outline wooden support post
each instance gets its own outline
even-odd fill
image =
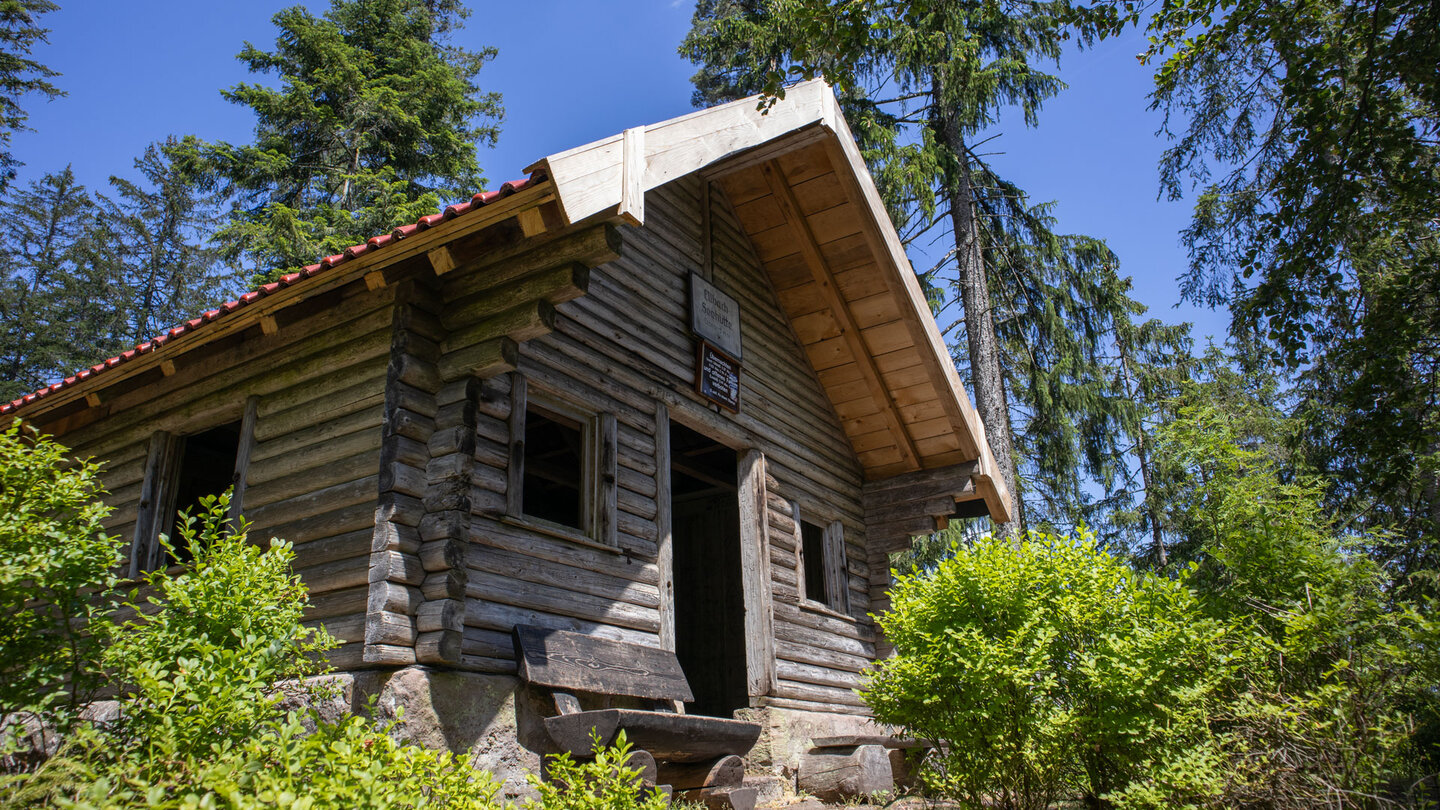
[[[238,438],[236,460],[232,480],[232,494],[228,516],[232,526],[238,525],[238,520],[242,513],[250,458],[255,444],[255,428],[258,415],[259,396],[251,395],[246,401]]]
[[[261,316],[259,321],[261,328],[263,334],[267,336],[273,335],[278,332],[278,322],[274,316],[268,314]]]
[[[382,271],[372,271],[366,274],[364,278],[367,288],[372,291],[378,290],[388,285],[388,283]]]
[[[523,513],[523,470],[525,439],[524,429],[527,404],[527,386],[525,377],[516,371],[511,376],[509,433],[509,458],[507,468],[506,513],[512,517],[520,517]]]
[[[660,625],[659,631],[660,647],[673,652],[676,648],[676,619],[674,597],[674,583],[671,450],[670,424],[667,405],[657,401],[655,411],[655,456],[657,555]]]
[[[769,695],[775,683],[775,667],[768,526],[766,499],[764,455],[758,450],[752,449],[745,453],[740,461],[738,475],[741,545],[741,574],[744,603],[747,685],[751,700]]]

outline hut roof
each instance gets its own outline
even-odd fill
[[[244,328],[293,303],[430,252],[502,220],[553,202],[565,224],[616,218],[643,225],[645,191],[697,171],[723,188],[770,278],[780,303],[833,404],[869,481],[972,463],[974,488],[992,517],[1003,522],[1011,513],[1010,496],[1000,478],[980,420],[966,394],[903,247],[830,88],[818,79],[789,88],[785,97],[762,109],[753,97],[625,132],[543,158],[527,169],[530,175],[311,265],[178,326],[161,335],[39,391],[0,406],[0,416],[24,415],[82,398],[101,385],[147,371],[173,357]]]

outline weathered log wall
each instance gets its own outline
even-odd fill
[[[615,418],[617,446],[615,548],[529,532],[504,519],[513,384],[510,374],[485,380],[477,399],[470,536],[464,554],[463,667],[490,672],[514,671],[509,629],[518,622],[542,624],[649,644],[666,644],[661,525],[661,475],[668,474],[667,441],[656,433],[669,428],[662,414],[738,446],[764,453],[763,516],[767,557],[763,562],[776,658],[766,700],[777,706],[863,713],[855,694],[861,668],[874,656],[874,632],[868,619],[869,583],[859,467],[834,411],[805,358],[760,264],[720,192],[691,176],[647,193],[645,227],[625,230],[619,259],[591,269],[586,295],[556,306],[552,331],[519,344],[517,367],[524,385],[580,402]],[[693,393],[695,345],[688,331],[688,276],[709,262],[713,283],[740,301],[744,354],[741,414],[720,413]],[[797,577],[797,543],[791,501],[843,522],[850,610],[845,615],[804,599]],[[474,281],[457,274],[443,297],[455,302]]]
[[[243,496],[243,512],[253,523],[252,538],[282,537],[295,545],[295,567],[311,589],[313,607],[309,617],[346,644],[331,657],[341,667],[360,663],[371,567],[370,554],[380,467],[381,434],[392,331],[394,287],[371,290],[356,282],[295,313],[269,335],[260,326],[198,357],[179,357],[173,375],[121,394],[107,402],[111,415],[59,437],[78,453],[104,461],[101,478],[113,510],[105,528],[129,541],[134,535],[150,436],[158,429],[185,435],[241,418],[248,397],[257,397],[256,419]]]

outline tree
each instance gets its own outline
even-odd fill
[[[137,344],[212,306],[224,291],[228,279],[219,262],[218,250],[210,242],[210,232],[222,209],[218,195],[203,186],[190,159],[199,143],[192,135],[180,140],[172,136],[162,143],[150,145],[134,165],[141,177],[138,181],[116,176],[109,178],[116,198],[101,197],[95,229],[81,251],[84,262],[104,268],[115,281],[117,297],[104,303],[114,311],[119,321],[114,339],[116,346]]]
[[[732,99],[759,91],[779,96],[789,75],[822,75],[839,89],[846,115],[903,237],[913,242],[936,228],[954,247],[940,264],[920,274],[938,309],[957,299],[964,315],[955,325],[965,346],[957,358],[970,375],[976,407],[1006,484],[1022,508],[1035,508],[1037,522],[1076,523],[1093,511],[1076,470],[1081,467],[1110,494],[1101,507],[1130,498],[1111,489],[1130,467],[1125,454],[1145,408],[1117,383],[1115,335],[1141,311],[1118,278],[1118,259],[1098,239],[1057,233],[1049,205],[1032,205],[1022,191],[998,176],[972,142],[1008,105],[1018,106],[1027,124],[1034,124],[1041,104],[1064,87],[1057,78],[1038,69],[1038,63],[1057,60],[1072,21],[1083,37],[1095,31],[1109,12],[1079,13],[1065,0],[1016,4],[809,0],[711,0],[700,3],[682,53],[702,67],[695,77],[697,104]],[[1130,348],[1131,359],[1184,355],[1183,334],[1148,328],[1130,335],[1160,341],[1151,349]]]
[[[0,192],[5,191],[14,179],[20,162],[10,151],[10,140],[14,132],[23,129],[28,115],[21,103],[26,96],[34,94],[53,99],[66,94],[49,81],[60,74],[29,57],[36,44],[46,41],[48,31],[39,25],[37,18],[58,8],[51,0],[7,0],[0,4]]]
[[[4,218],[4,243],[0,253],[0,397],[10,399],[36,389],[78,366],[95,360],[86,330],[76,329],[68,306],[77,300],[105,301],[105,290],[95,288],[77,272],[74,248],[92,222],[92,198],[68,168],[29,183],[25,188],[12,188],[0,202]]]
[[[273,52],[247,44],[239,56],[252,72],[279,76],[279,88],[245,82],[223,93],[226,99],[254,110],[257,120],[253,144],[218,143],[201,150],[236,203],[229,221],[216,237],[233,260],[244,256],[259,274],[272,277],[434,212],[442,201],[479,192],[485,183],[475,156],[476,143],[494,143],[502,113],[499,94],[480,92],[473,80],[496,50],[469,51],[446,43],[468,13],[458,0],[334,0],[322,18],[297,5],[273,17],[279,31]]]
[[[1440,8],[1429,2],[1198,0],[1162,3],[1149,23],[1154,43],[1145,56],[1159,62],[1153,102],[1179,126],[1161,162],[1162,189],[1177,198],[1191,185],[1198,189],[1193,223],[1183,234],[1193,257],[1183,290],[1193,301],[1231,307],[1236,335],[1265,344],[1272,358],[1295,372],[1306,455],[1314,467],[1330,476],[1330,506],[1374,525],[1399,527],[1411,540],[1400,556],[1411,569],[1434,564],[1440,516],[1440,353],[1440,188]]]

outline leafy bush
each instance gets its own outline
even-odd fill
[[[668,805],[665,795],[655,792],[647,792],[643,789],[640,771],[627,764],[632,749],[622,730],[614,745],[608,748],[602,745],[592,730],[593,758],[585,762],[577,762],[567,753],[546,757],[547,780],[532,774],[527,780],[540,796],[539,802],[526,801],[526,810],[664,810]]]
[[[228,497],[202,499],[199,519],[183,518],[181,534],[195,558],[181,573],[155,572],[146,576],[144,600],[134,593],[126,606],[134,616],[116,627],[102,660],[122,689],[118,721],[77,727],[60,752],[32,774],[15,776],[0,785],[0,804],[19,807],[132,808],[329,808],[440,807],[495,808],[496,782],[450,754],[396,742],[385,727],[354,715],[336,723],[325,722],[309,709],[284,709],[280,701],[304,689],[302,677],[320,671],[315,654],[334,645],[329,636],[299,624],[308,599],[298,578],[291,572],[292,548],[276,539],[263,549],[248,542],[244,521],[234,527],[227,521]]]
[[[874,667],[864,697],[880,721],[901,726],[910,734],[934,741],[939,751],[921,775],[927,786],[970,807],[1043,808],[1078,793],[1094,800],[1164,775],[1171,783],[1166,795],[1213,793],[1218,789],[1206,712],[1226,667],[1216,648],[1225,628],[1205,615],[1193,593],[1182,582],[1138,574],[1087,538],[1075,540],[1039,535],[1014,545],[1007,539],[987,538],[954,549],[931,573],[900,577],[892,594],[892,610],[878,620],[898,654]]]
[[[7,672],[18,675],[0,685],[8,706],[52,709],[62,703],[73,711],[85,694],[73,686],[108,677],[119,692],[119,715],[106,722],[70,723],[60,752],[32,771],[0,776],[0,807],[187,810],[207,808],[314,810],[411,807],[498,810],[498,782],[451,753],[399,743],[388,726],[356,715],[328,723],[306,705],[306,677],[320,672],[319,654],[334,645],[329,635],[300,624],[309,597],[292,569],[293,548],[277,539],[263,548],[248,541],[246,522],[228,522],[228,496],[202,499],[199,517],[182,516],[180,534],[194,558],[182,571],[150,573],[122,605],[116,595],[117,542],[98,531],[106,510],[89,502],[98,494],[92,465],[67,463],[65,449],[47,440],[27,441],[13,428],[0,434],[0,511],[0,594],[13,609],[0,635]],[[563,810],[570,807],[660,810],[664,799],[639,795],[636,772],[623,766],[630,752],[623,742],[614,749],[596,748],[596,761],[578,764],[564,758],[553,763],[554,784],[535,783],[542,798],[535,810]],[[34,653],[34,663],[14,656]]]
[[[1436,765],[1433,740],[1426,751],[1415,720],[1435,722],[1437,702],[1435,687],[1440,660],[1433,601],[1406,597],[1406,582],[1393,580],[1368,552],[1384,550],[1385,536],[1347,532],[1323,508],[1324,481],[1283,473],[1267,443],[1252,441],[1253,433],[1272,429],[1200,401],[1182,409],[1178,419],[1160,431],[1157,458],[1187,484],[1174,494],[1172,506],[1190,533],[1198,564],[1193,582],[1208,612],[1231,627],[1230,646],[1237,664],[1227,698],[1210,720],[1225,731],[1228,780],[1224,804],[1298,808],[1322,805],[1371,807],[1404,801],[1407,788]]]
[[[39,726],[64,730],[97,687],[100,671],[95,665],[107,629],[106,619],[115,608],[121,553],[117,542],[104,534],[101,524],[109,510],[95,501],[100,492],[94,464],[68,461],[64,447],[42,437],[35,437],[18,421],[0,432],[0,614],[6,618],[0,624],[0,716],[34,718]],[[12,755],[23,741],[10,737],[5,741]]]

